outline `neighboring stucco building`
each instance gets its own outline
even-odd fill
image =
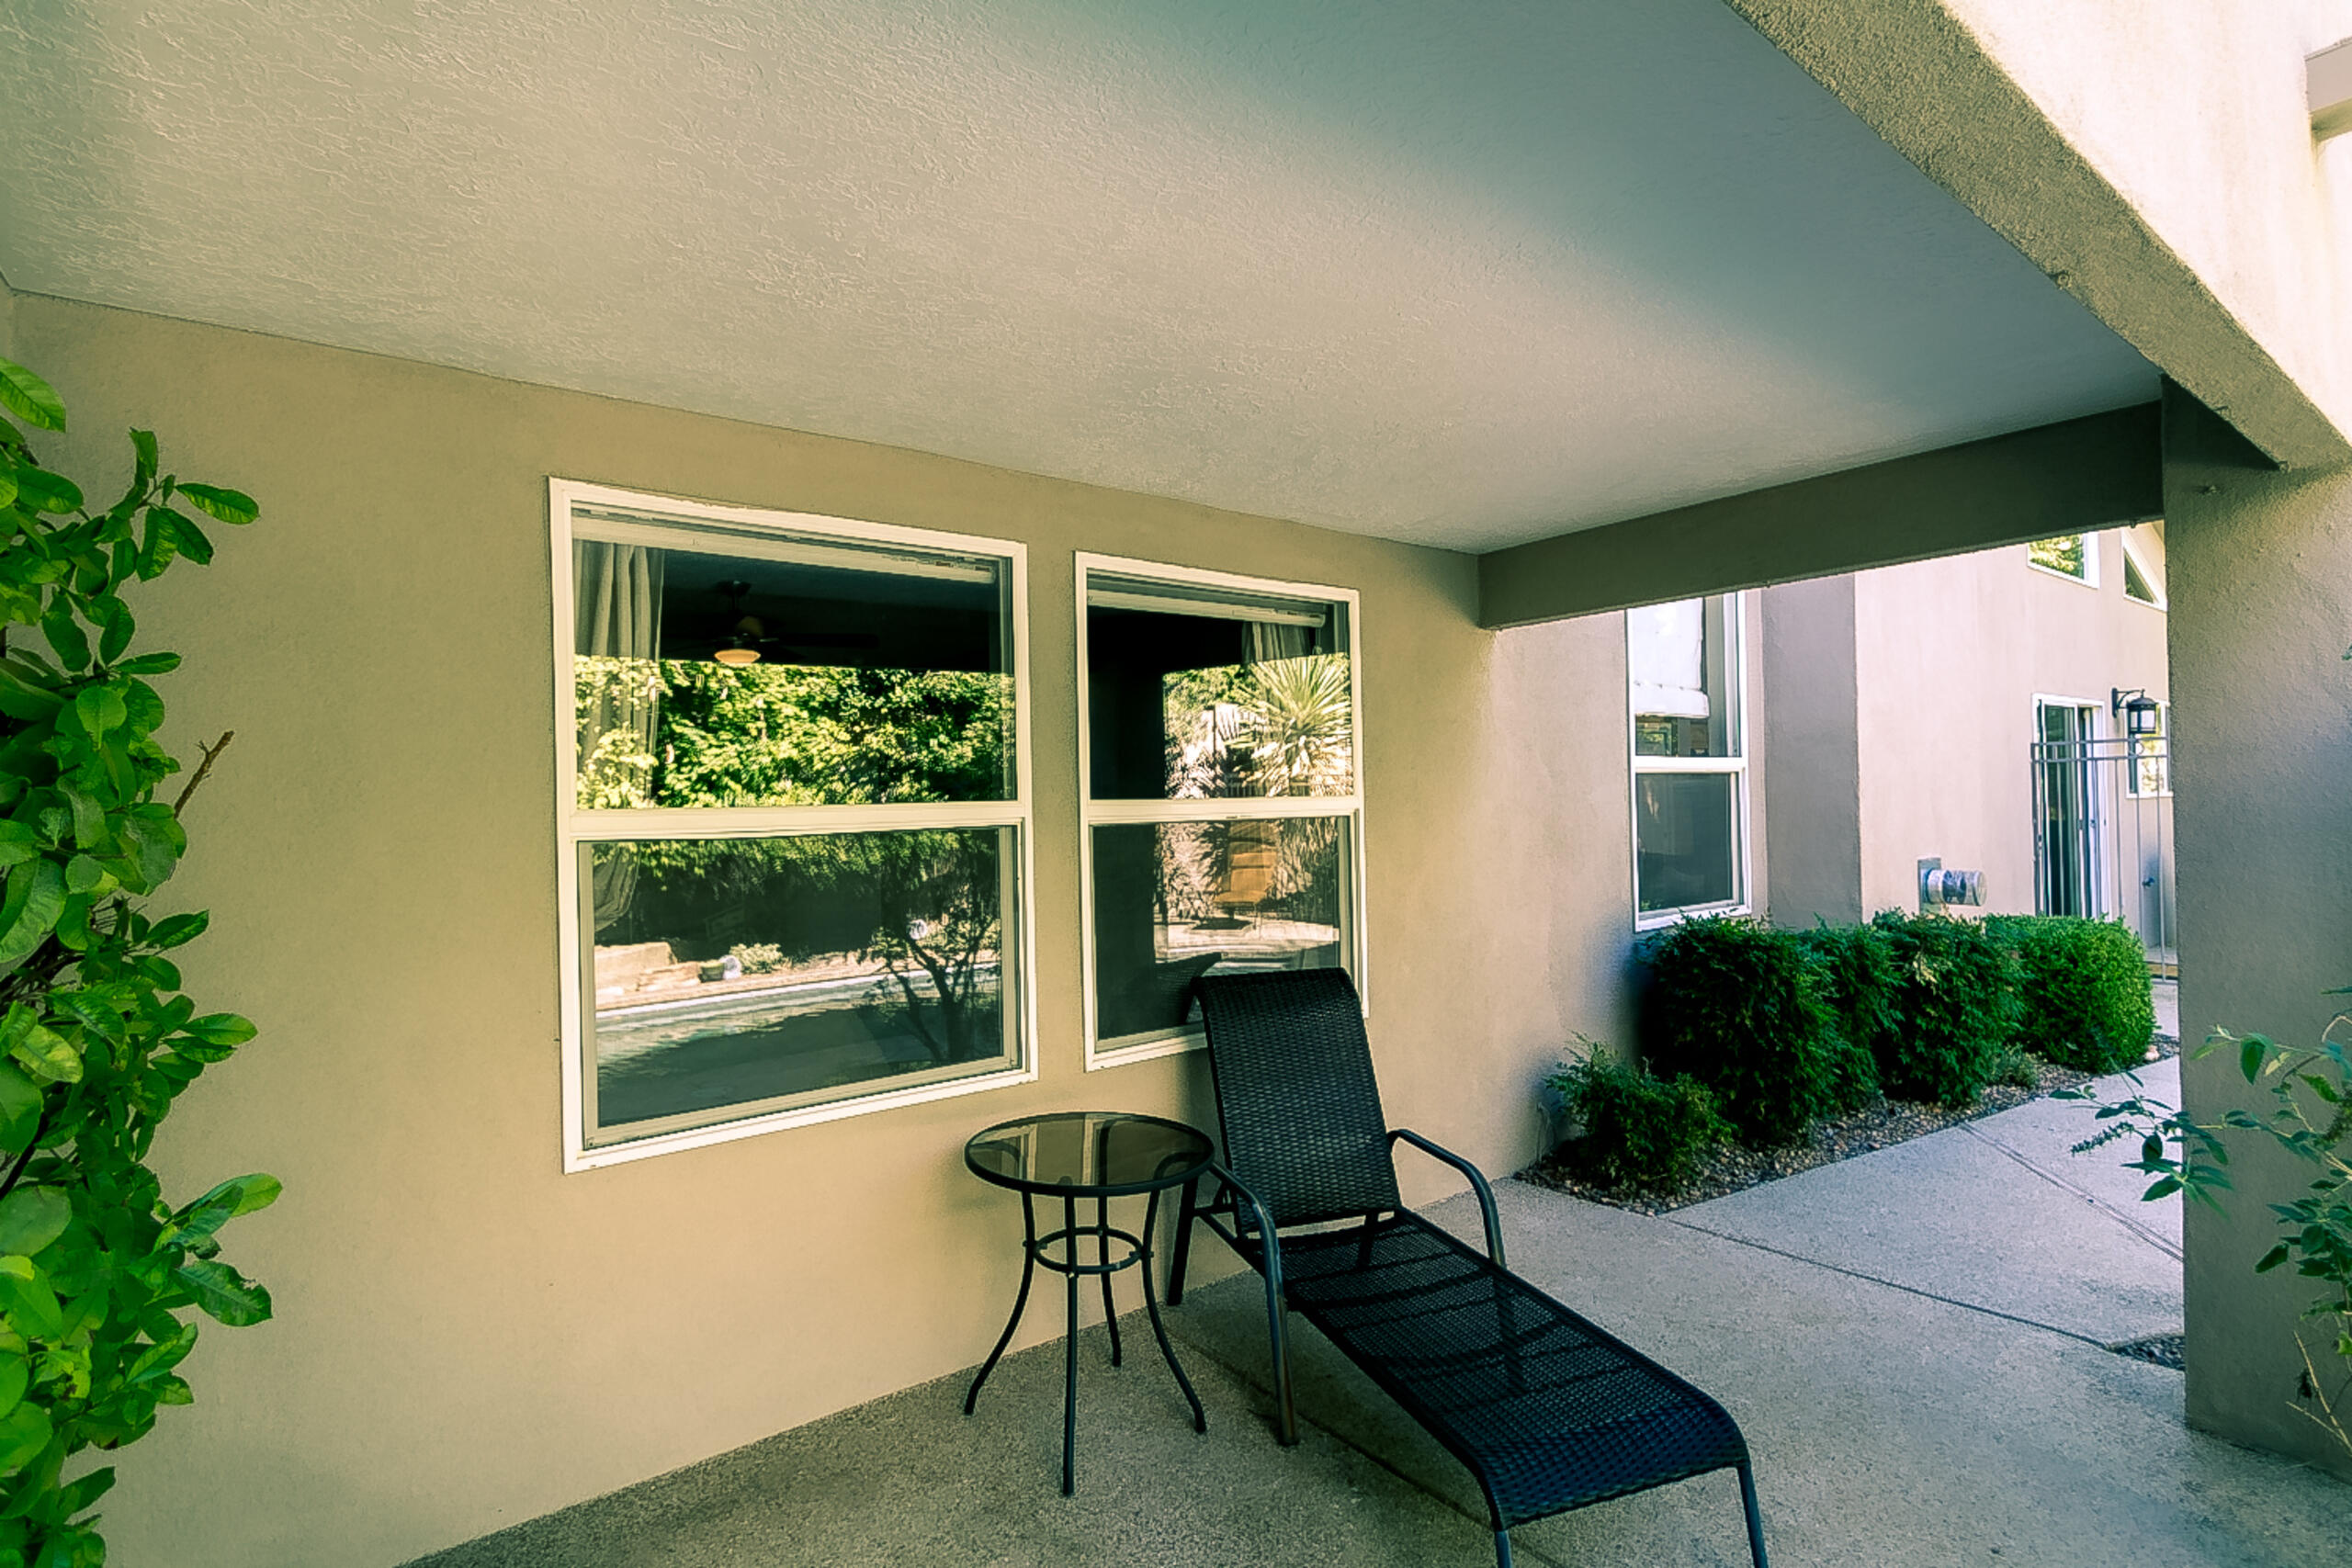
[[[2154,524],[1773,587],[1761,595],[1774,804],[1763,829],[1770,849],[1770,913],[1784,924],[1858,920],[1882,909],[1918,908],[1920,860],[1982,873],[1985,912],[2048,912],[2121,918],[2160,955],[2174,947],[2169,779],[2160,754],[2169,706],[2162,525]],[[2132,698],[2156,705],[2140,718],[2143,740],[2127,734]]]
[[[1902,823],[1876,770],[1939,767],[1934,672],[1962,640],[1903,583],[2010,581],[2026,541],[2165,521],[2167,614],[2173,670],[2184,1023],[2312,1033],[2352,944],[2352,139],[2314,140],[2303,62],[2352,31],[2346,0],[2224,0],[2152,14],[2143,0],[1665,0],[1631,6],[1012,4],[256,8],[33,5],[0,29],[0,351],[55,381],[75,423],[43,450],[85,479],[127,472],[126,426],[160,431],[168,465],[258,496],[264,517],[140,604],[141,624],[188,660],[169,691],[175,749],[238,732],[197,804],[179,899],[213,912],[188,985],[264,1033],[185,1100],[156,1156],[173,1190],[258,1168],[287,1185],[232,1249],[278,1303],[266,1327],[208,1334],[188,1369],[202,1399],[124,1455],[106,1526],[126,1565],[392,1564],[979,1361],[1017,1274],[1018,1214],[960,1168],[963,1140],[994,1120],[1102,1104],[1213,1124],[1204,1060],[1165,1008],[1210,953],[1356,967],[1389,1113],[1501,1173],[1541,1149],[1537,1082],[1576,1032],[1621,1037],[1634,911],[1807,899],[1862,911],[1921,853],[2004,872],[1960,819]],[[872,846],[902,831],[962,840],[961,908],[1001,923],[939,987],[989,996],[927,1060],[920,1030],[847,1018],[821,1073],[644,1078],[626,1010],[759,976],[772,949],[924,942],[965,915],[895,907],[868,881],[831,940],[689,904],[678,864],[799,837]],[[905,668],[955,688],[973,766],[943,799],[652,788],[639,687],[590,690],[593,660],[675,664],[667,698],[751,651],[770,666]],[[2188,1415],[2239,1440],[2327,1458],[2293,1406],[2293,1285],[2250,1270],[2287,1169],[2248,1158],[2231,1214],[2189,1216]],[[1228,686],[1345,653],[1333,717],[1280,795],[1217,787]],[[1784,728],[1772,585],[1849,573],[1839,615],[1781,622],[1856,650],[1848,749]],[[1623,610],[1742,594],[1745,707],[1720,706],[1703,632],[1666,626],[1636,671]],[[1854,757],[1852,829],[1782,853],[1790,757]],[[1987,710],[2121,682],[2056,649],[1987,683]],[[1628,799],[1629,750],[1652,801],[1655,897],[1641,897]],[[1751,828],[1730,850],[1679,830],[1744,788]],[[2190,1108],[2216,1119],[2241,1089],[2221,1062],[2186,1067]],[[1984,724],[1984,754],[2023,758],[2020,712]],[[1909,660],[1928,695],[1859,661],[1866,645]]]

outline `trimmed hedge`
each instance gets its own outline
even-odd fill
[[[2142,942],[2122,922],[2056,916],[1995,917],[1986,922],[1988,934],[2018,962],[2022,1015],[2017,1043],[2059,1065],[2085,1072],[2110,1073],[2141,1062],[2155,1030],[2150,976]]]
[[[1939,916],[1909,916],[1891,909],[1875,917],[1870,924],[1885,938],[1893,962],[1894,1029],[1880,1036],[1875,1052],[1881,1084],[1890,1096],[1955,1105],[1972,1104],[1995,1078],[2021,1017],[2018,963],[1976,921]]]
[[[1669,1193],[1688,1186],[1705,1155],[1732,1134],[1706,1088],[1687,1074],[1665,1080],[1638,1066],[1601,1059],[1597,1054],[1588,1061],[1565,1065],[1546,1081],[1558,1093],[1565,1111],[1582,1124],[1582,1135],[1561,1147],[1562,1157],[1577,1174],[1606,1186]]]
[[[1836,1021],[1838,1038],[1832,1067],[1832,1100],[1835,1110],[1854,1111],[1874,1102],[1883,1092],[1876,1061],[1901,1021],[1895,1008],[1895,976],[1893,946],[1886,934],[1869,925],[1831,927],[1823,920],[1812,930],[1794,932],[1792,937],[1814,966],[1821,993]]]
[[[1757,1148],[1781,1145],[1802,1138],[1810,1121],[1838,1104],[1840,1037],[1805,952],[1791,934],[1743,918],[1690,919],[1659,934],[1647,947],[1652,976],[1642,1010],[1643,1055],[1660,1076],[1689,1075],[1712,1090],[1721,1112],[1743,1142]]]

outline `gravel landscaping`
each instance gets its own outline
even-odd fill
[[[1559,1150],[1517,1173],[1517,1179],[1536,1186],[1646,1214],[1661,1214],[1888,1146],[2018,1106],[2059,1089],[2080,1088],[2095,1077],[2032,1058],[2039,1080],[2031,1091],[2006,1082],[1989,1087],[1973,1106],[1955,1107],[1889,1100],[1853,1114],[1815,1122],[1803,1143],[1775,1149],[1757,1151],[1728,1141],[1709,1153],[1690,1184],[1670,1192],[1604,1187],[1580,1180],[1565,1167]],[[2178,1055],[2178,1043],[2159,1038],[2154,1044],[2160,1056]]]

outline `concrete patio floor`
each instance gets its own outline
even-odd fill
[[[2065,1154],[2089,1119],[2082,1107],[2040,1100],[1985,1121],[1657,1219],[1508,1182],[1498,1188],[1513,1267],[1718,1395],[1747,1430],[1775,1562],[1785,1564],[2200,1564],[2300,1568],[2352,1562],[2352,1485],[2186,1429],[2180,1374],[2110,1353],[2101,1344],[2178,1326],[2177,1214],[2136,1202],[2137,1183],[2106,1158]],[[1199,1437],[1137,1314],[1123,1318],[1127,1364],[1114,1371],[1100,1325],[1081,1337],[1078,1496],[1057,1495],[1061,1353],[1057,1342],[1007,1359],[969,1419],[959,1413],[966,1373],[896,1394],[616,1494],[421,1561],[434,1568],[777,1568],[783,1565],[1484,1564],[1492,1551],[1468,1478],[1311,1330],[1294,1321],[1303,1444],[1281,1450],[1269,1426],[1262,1309],[1252,1278],[1197,1289],[1169,1320],[1210,1416]],[[1520,1562],[1542,1565],[1746,1563],[1735,1481],[1724,1473],[1541,1522],[1513,1533]],[[1467,1235],[1477,1217],[1465,1198],[1431,1211]]]

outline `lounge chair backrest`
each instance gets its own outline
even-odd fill
[[[1322,969],[1205,976],[1197,983],[1219,1111],[1227,1167],[1265,1205],[1277,1227],[1345,1218],[1402,1207],[1357,991],[1344,969]]]

